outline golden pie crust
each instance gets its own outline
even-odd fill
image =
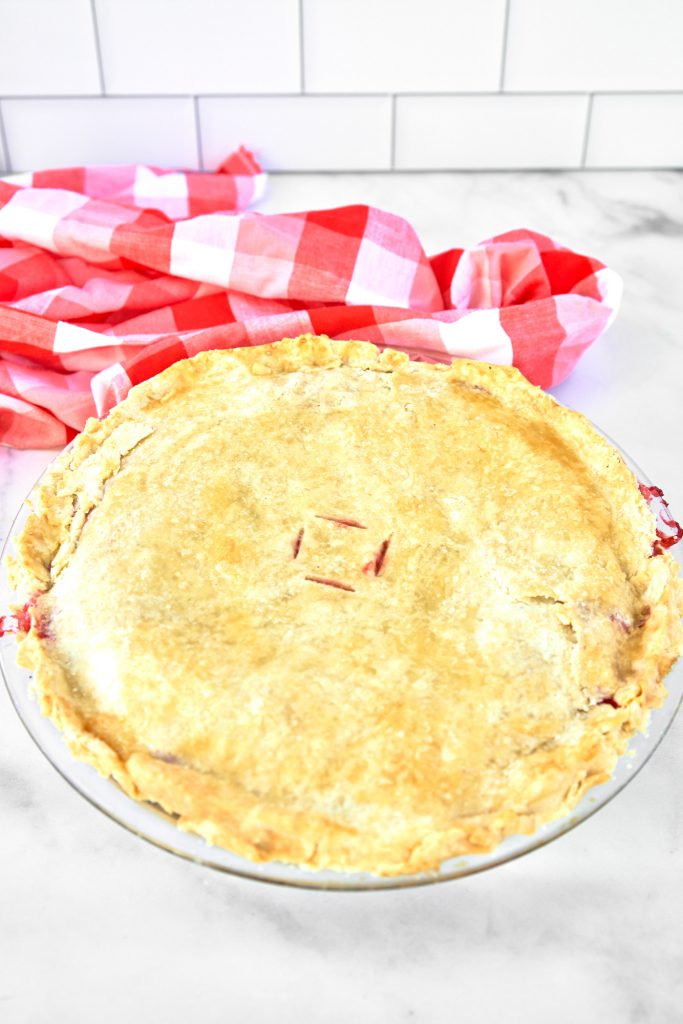
[[[19,662],[32,670],[41,708],[62,730],[73,753],[139,800],[153,801],[177,817],[179,826],[254,861],[282,860],[307,867],[396,875],[436,869],[446,857],[493,850],[507,835],[534,832],[541,824],[568,812],[590,787],[609,778],[631,735],[666,696],[662,680],[681,649],[681,591],[676,562],[667,552],[654,556],[655,522],[622,458],[581,415],[563,408],[511,368],[466,361],[430,366],[367,343],[305,336],[263,347],[202,353],[139,385],[103,421],[93,420],[56,461],[37,493],[9,571],[20,602],[30,601],[31,629],[20,641]]]

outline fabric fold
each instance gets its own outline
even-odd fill
[[[572,251],[535,232],[518,229],[469,248],[454,248],[428,258],[413,227],[400,216],[361,204],[334,209],[265,215],[246,209],[261,195],[266,177],[252,155],[242,147],[215,172],[166,171],[142,166],[88,167],[36,172],[0,181],[0,443],[24,448],[63,445],[90,415],[103,415],[135,385],[181,358],[209,348],[256,345],[307,332],[367,340],[405,350],[416,358],[438,362],[456,356],[516,365],[533,383],[549,388],[569,375],[583,351],[605,330],[618,310],[622,286],[618,275],[597,260]]]

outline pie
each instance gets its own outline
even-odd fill
[[[395,351],[308,335],[261,347],[201,353],[138,385],[104,420],[93,420],[54,464],[37,493],[10,570],[26,624],[19,645],[20,663],[32,670],[41,709],[61,729],[72,751],[137,799],[162,806],[182,827],[245,858],[389,876],[433,870],[452,856],[493,850],[509,834],[528,834],[571,809],[589,788],[609,778],[631,735],[665,697],[663,678],[681,649],[681,589],[676,562],[657,542],[654,518],[620,455],[580,415],[562,407],[512,368],[456,359],[450,366],[414,362]]]

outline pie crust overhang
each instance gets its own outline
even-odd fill
[[[431,870],[451,856],[492,850],[509,834],[528,833],[572,808],[588,788],[609,778],[631,735],[666,696],[662,679],[681,650],[681,591],[676,563],[667,551],[654,557],[655,521],[619,454],[580,415],[562,407],[511,368],[466,361],[434,366],[364,343],[306,336],[258,348],[208,352],[180,362],[138,387],[102,421],[94,420],[54,464],[37,493],[9,571],[20,601],[30,601],[31,630],[20,640],[19,662],[32,670],[41,708],[63,732],[72,751],[139,799],[153,801],[177,816],[179,825],[252,860],[391,875]]]

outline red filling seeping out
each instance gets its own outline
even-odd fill
[[[350,527],[360,529],[366,529],[368,528],[358,521],[353,519],[337,517],[319,514],[316,514],[315,518],[317,518],[332,522],[342,527]]]
[[[32,620],[31,609],[35,606],[40,594],[36,593],[15,615],[8,615],[0,616],[0,637],[10,634],[28,633],[33,628],[40,639],[50,639],[52,635],[50,631],[49,620],[45,615],[38,615]]]
[[[346,591],[355,592],[355,588],[345,583],[328,578],[309,575],[305,576],[305,580],[325,585]]]
[[[293,559],[296,560],[299,554],[304,534],[304,530],[305,529],[301,528],[298,533],[292,545]]]
[[[648,486],[639,482],[639,489],[641,494],[657,519],[656,533],[658,538],[653,544],[652,552],[653,556],[662,554],[664,550],[673,546],[683,539],[683,528],[672,516],[667,502],[661,489],[655,486]]]
[[[28,633],[31,628],[32,623],[30,610],[36,603],[38,595],[36,594],[28,601],[24,605],[16,615],[5,615],[0,617],[0,637],[10,634]],[[42,635],[39,629],[39,635]]]
[[[375,576],[379,575],[383,567],[391,540],[391,537],[383,541],[375,555],[371,560],[364,565],[362,570],[366,575],[371,573]]]

